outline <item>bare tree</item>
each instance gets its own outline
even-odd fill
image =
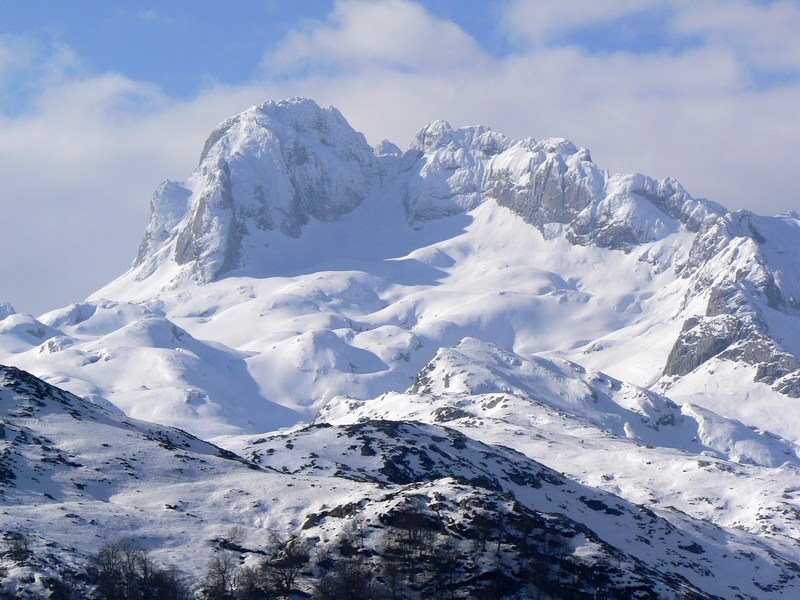
[[[327,570],[333,567],[334,563],[329,545],[324,544],[318,544],[312,548],[312,562],[318,567]]]
[[[122,578],[121,571],[123,559],[121,550],[118,543],[112,543],[102,547],[94,557],[91,565],[98,592],[100,598],[108,599],[121,597],[122,593]]]
[[[236,525],[229,528],[226,532],[224,537],[230,545],[237,546],[241,547],[244,542],[245,538],[245,533],[244,529],[240,526]]]
[[[189,597],[188,587],[182,574],[174,567],[162,568],[142,549],[133,540],[122,540],[104,545],[92,559],[89,570],[90,581],[94,583],[96,596],[104,600],[183,600]]]
[[[429,585],[435,590],[437,598],[455,598],[454,591],[457,584],[462,564],[462,557],[457,545],[452,537],[443,537],[434,546],[429,556],[430,572]]]
[[[268,576],[263,568],[245,567],[241,567],[238,572],[236,586],[236,596],[237,600],[264,600],[268,598],[277,598],[278,594],[274,588]]]
[[[404,590],[405,570],[399,562],[390,558],[384,556],[382,562],[382,570],[388,589],[388,597],[392,600],[399,600],[404,597]]]
[[[141,585],[140,568],[144,559],[149,571],[151,565],[149,560],[137,543],[132,540],[126,539],[118,542],[118,546],[120,554],[120,568],[124,598],[127,600],[136,600],[141,597]]]
[[[148,600],[189,600],[191,596],[184,576],[175,566],[171,566],[164,569],[155,570],[151,579],[147,596]]]
[[[433,547],[437,535],[431,528],[431,523],[424,515],[417,513],[402,513],[395,516],[394,523],[385,538],[383,549],[383,556],[386,561],[395,564],[390,568],[400,571],[408,581],[414,581],[416,577],[423,569],[429,553]]]
[[[322,578],[315,587],[313,595],[314,600],[339,600],[343,599],[354,600],[374,600],[384,596],[372,580],[369,570],[360,562],[352,560],[339,560],[332,571]]]
[[[31,543],[31,535],[25,532],[7,532],[5,535],[5,548],[6,546],[5,556],[17,562],[25,562],[33,555],[30,547]]]
[[[482,550],[486,550],[486,544],[489,539],[491,539],[493,533],[497,525],[494,519],[482,513],[476,513],[472,519],[472,524],[478,532],[480,538]]]
[[[309,564],[311,556],[309,544],[304,538],[294,534],[283,536],[273,532],[270,542],[271,549],[268,558],[264,561],[263,566],[269,578],[278,592],[287,598],[291,594],[298,576]]]
[[[212,556],[208,563],[206,574],[202,584],[200,592],[202,597],[206,600],[229,600],[233,598],[236,582],[236,576],[238,568],[237,562],[235,558],[229,554],[225,553],[220,553]]]
[[[354,536],[358,541],[358,548],[362,550],[364,549],[364,545],[366,534],[366,522],[364,518],[361,514],[356,514],[352,520],[352,527]]]

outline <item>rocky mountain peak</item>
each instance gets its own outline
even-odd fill
[[[15,314],[15,310],[11,304],[7,302],[0,302],[0,320],[1,320],[11,315]]]
[[[427,125],[418,131],[411,142],[408,150],[420,152],[424,154],[433,154],[439,152],[467,152],[485,158],[500,153],[511,145],[512,141],[502,134],[494,131],[489,127],[484,125],[471,126],[454,129],[447,121],[437,120]]]
[[[315,131],[321,140],[332,142],[331,136],[335,136],[342,129],[357,135],[350,127],[343,115],[334,107],[321,108],[314,100],[303,98],[292,98],[287,100],[268,101],[260,105],[254,106],[233,117],[229,118],[214,129],[205,142],[199,163],[203,163],[215,147],[221,154],[230,154],[240,149],[236,143],[246,145],[249,137],[258,137],[259,130],[268,130],[281,140],[291,137],[293,133]]]
[[[192,278],[199,282],[210,281],[248,262],[254,246],[263,247],[265,241],[259,242],[266,232],[277,231],[296,238],[309,219],[333,220],[359,206],[373,187],[378,171],[375,155],[363,135],[353,130],[337,109],[320,107],[310,99],[289,99],[253,107],[223,123],[212,132],[204,146],[199,166],[183,186],[161,186],[153,196],[151,221],[135,266],[142,265],[139,278],[146,277],[166,261],[188,266]],[[159,252],[166,247],[170,252]]]
[[[401,149],[389,140],[385,139],[378,144],[374,148],[376,156],[380,157],[389,156],[400,157],[403,153]]]
[[[574,143],[564,138],[548,138],[539,142],[535,148],[543,151],[548,155],[555,155],[570,156],[578,153],[579,150]],[[585,160],[591,160],[586,149],[581,149],[587,153]]]
[[[445,120],[434,121],[418,131],[405,154],[387,140],[372,149],[335,108],[322,108],[311,99],[295,99],[265,102],[225,121],[211,133],[203,149],[197,169],[185,183],[164,182],[151,198],[152,218],[135,263],[139,280],[145,278],[169,261],[186,268],[194,280],[205,283],[248,264],[259,264],[274,232],[295,239],[310,220],[328,221],[340,219],[373,196],[401,202],[410,225],[469,211],[490,198],[543,231],[547,224],[564,224],[570,242],[627,250],[641,243],[663,238],[683,226],[696,230],[715,210],[709,202],[693,200],[675,180],[655,181],[642,175],[608,175],[593,163],[589,151],[563,138],[513,140],[483,125],[455,129]]]
[[[447,146],[452,140],[454,130],[450,123],[444,120],[436,120],[421,128],[415,135],[409,148],[425,152],[426,151],[432,151]]]

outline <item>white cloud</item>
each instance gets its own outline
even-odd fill
[[[0,34],[0,83],[12,72],[24,67],[30,63],[34,55],[33,45],[30,41],[23,37],[6,34]]]
[[[279,48],[265,57],[264,64],[268,73],[300,73],[311,67],[335,67],[351,71],[369,68],[383,68],[429,72],[484,62],[484,55],[476,42],[454,23],[433,18],[422,6],[403,0],[385,0],[378,2],[367,0],[339,0],[326,22],[311,22],[302,30],[289,33]]]
[[[160,16],[158,12],[154,9],[149,9],[145,10],[142,10],[136,13],[136,17],[140,20],[148,22],[151,21],[155,21],[159,20]]]
[[[800,189],[794,167],[800,151],[800,123],[796,117],[800,85],[791,81],[764,89],[752,85],[751,56],[756,56],[762,69],[791,64],[791,42],[769,63],[769,53],[747,55],[740,48],[764,46],[770,37],[760,31],[748,33],[743,15],[772,15],[767,8],[737,3],[742,15],[721,20],[693,8],[699,3],[680,4],[669,27],[679,34],[699,35],[703,42],[686,49],[643,54],[624,52],[592,53],[579,47],[532,44],[504,57],[492,56],[457,25],[436,17],[417,4],[401,0],[338,2],[328,20],[305,24],[265,55],[266,74],[239,86],[210,84],[191,100],[175,100],[155,86],[111,73],[98,75],[85,72],[69,48],[52,49],[36,73],[36,93],[28,111],[13,117],[0,117],[0,177],[5,184],[0,199],[0,253],[3,257],[0,298],[35,312],[81,298],[123,271],[134,255],[147,218],[147,197],[162,178],[186,178],[195,164],[206,135],[221,119],[270,98],[304,95],[335,106],[374,143],[387,136],[403,147],[421,125],[440,117],[459,125],[486,123],[512,136],[565,136],[590,149],[599,165],[615,170],[639,170],[655,176],[676,176],[695,195],[708,196],[729,206],[770,213],[800,206]],[[586,23],[601,16],[589,9],[561,23]]]
[[[784,1],[760,4],[736,0],[718,1],[689,4],[676,13],[673,30],[682,34],[702,36],[708,44],[735,49],[744,63],[760,68],[775,70],[787,69],[796,71],[800,69],[800,5],[794,2]]]
[[[139,21],[152,24],[164,25],[168,26],[177,24],[174,19],[153,8],[141,10],[136,13],[135,16]]]
[[[3,263],[0,293],[20,310],[40,312],[81,298],[122,272],[131,262],[147,222],[148,196],[162,179],[187,177],[196,162],[206,134],[227,114],[232,114],[262,98],[266,91],[248,93],[220,87],[208,90],[197,100],[183,103],[166,97],[158,88],[114,74],[93,77],[60,79],[55,76],[33,101],[29,109],[19,116],[0,118],[0,178],[4,183],[0,198],[0,255]]]
[[[508,7],[505,15],[504,23],[510,33],[516,37],[540,44],[547,42],[567,31],[585,26],[608,23],[627,15],[652,8],[657,2],[641,0],[606,0],[602,1],[592,0],[513,0]]]

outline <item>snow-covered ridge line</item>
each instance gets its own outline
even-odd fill
[[[682,224],[694,232],[725,210],[711,201],[693,199],[674,179],[653,180],[643,175],[611,175],[594,165],[588,151],[560,138],[514,141],[483,126],[454,129],[446,121],[437,121],[421,128],[404,154],[388,141],[373,150],[335,108],[323,109],[309,99],[294,99],[257,105],[223,123],[211,133],[203,149],[198,168],[186,183],[165,182],[153,194],[151,222],[134,265],[143,277],[168,257],[181,265],[191,263],[191,274],[197,281],[209,281],[258,259],[249,255],[243,236],[274,230],[296,238],[309,219],[332,220],[350,212],[371,197],[400,193],[408,222],[414,224],[468,211],[491,197],[540,228],[552,223],[566,225],[571,242],[622,249],[663,238]]]
[[[677,508],[694,517],[776,538],[792,545],[800,531],[795,517],[797,508],[798,448],[795,444],[687,403],[680,408],[664,397],[565,361],[535,356],[523,357],[474,339],[466,339],[453,348],[440,350],[431,362],[421,370],[413,385],[404,393],[389,392],[373,399],[335,398],[316,417],[314,425],[355,425],[382,420],[403,423],[442,425],[455,429],[474,439],[512,448],[574,478],[657,509]],[[282,460],[279,455],[263,455],[264,449],[303,429],[270,435],[264,440],[239,438],[231,447],[249,457],[260,455],[272,467]],[[330,469],[329,454],[323,453],[314,468]]]

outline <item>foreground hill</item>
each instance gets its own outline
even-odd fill
[[[392,540],[413,530],[433,541],[447,540],[461,557],[452,585],[460,594],[500,583],[507,594],[528,597],[532,590],[547,588],[558,597],[569,589],[591,594],[599,588],[628,597],[679,595],[686,597],[777,597],[800,588],[794,549],[761,541],[745,532],[717,527],[674,512],[665,516],[574,481],[508,448],[481,443],[447,427],[371,419],[356,425],[311,425],[251,442],[243,459],[180,431],[130,419],[51,386],[15,368],[0,368],[0,417],[2,421],[2,525],[7,540],[21,535],[29,539],[30,555],[2,558],[4,591],[18,598],[46,594],[56,580],[91,597],[86,568],[89,557],[110,540],[134,538],[159,561],[175,564],[198,582],[209,556],[227,554],[250,563],[265,554],[271,532],[294,530],[322,553],[342,557],[358,531],[356,547],[346,552],[372,564],[375,574],[383,573]],[[405,585],[412,596],[431,597],[424,572]],[[310,587],[330,566],[311,564],[298,585]],[[239,525],[235,543],[229,531]]]

